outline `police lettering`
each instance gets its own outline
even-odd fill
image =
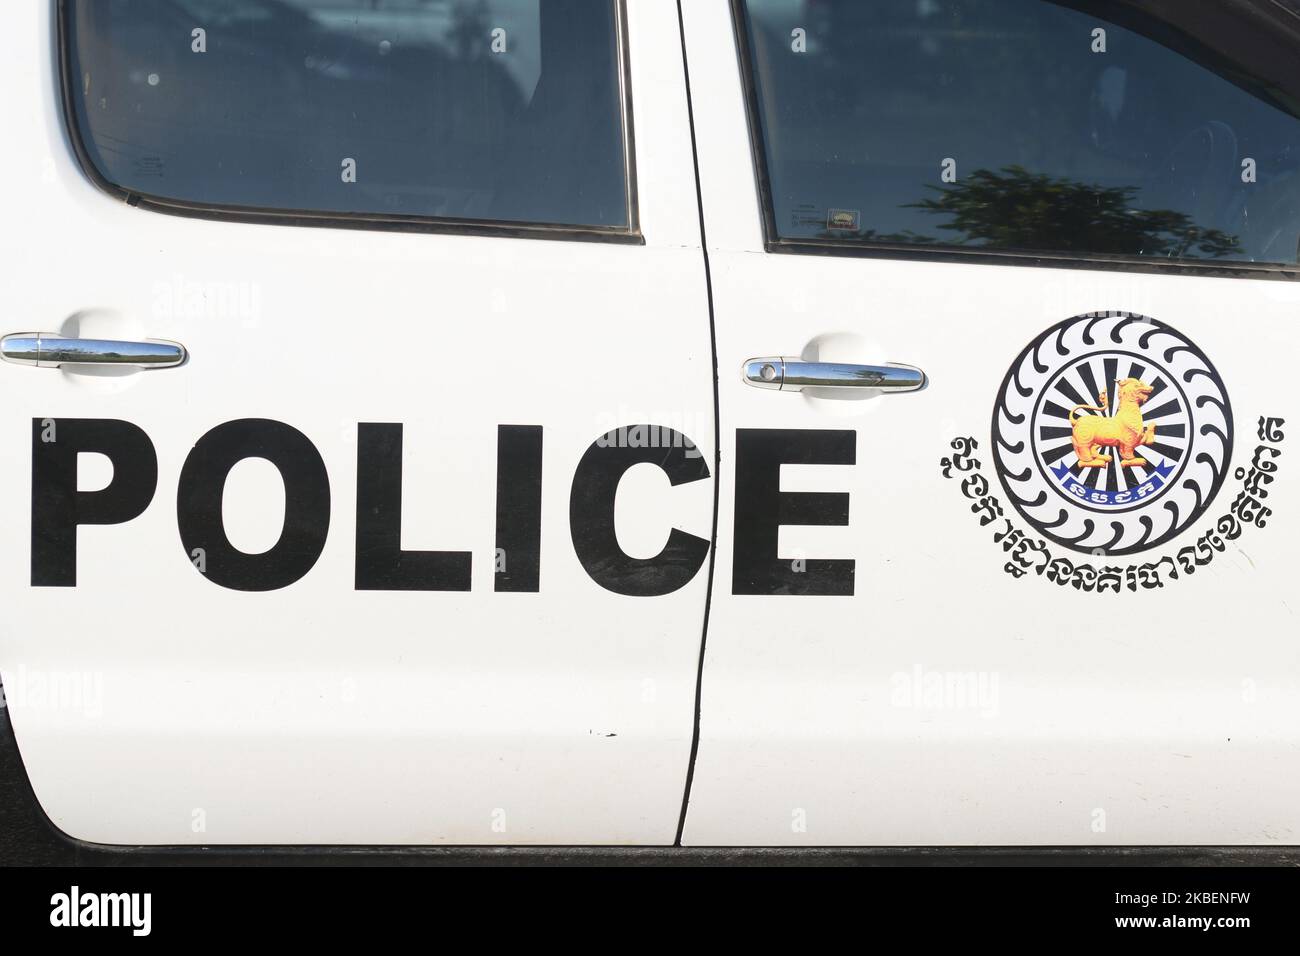
[[[199,438],[182,464],[177,487],[176,520],[184,558],[214,584],[236,591],[272,591],[294,584],[313,568],[326,546],[333,504],[326,463],[310,438],[290,425],[269,419],[241,419],[220,424]],[[41,419],[32,422],[31,585],[41,587],[72,587],[77,585],[77,532],[81,525],[123,523],[138,517],[151,504],[159,481],[153,442],[139,426],[115,419]],[[733,594],[852,595],[855,563],[850,559],[781,559],[776,551],[780,525],[845,525],[848,521],[848,494],[780,492],[781,464],[855,464],[855,432],[851,431],[740,429],[737,434]],[[673,526],[657,556],[636,559],[622,551],[615,530],[615,498],[624,473],[643,462],[660,468],[674,487],[712,477],[704,457],[690,438],[666,426],[637,423],[597,437],[576,464],[569,493],[569,523],[574,555],[592,580],[608,591],[627,596],[659,596],[674,592],[693,580],[708,556],[711,540]],[[359,423],[357,434],[354,586],[356,590],[470,591],[471,552],[402,549],[403,427],[400,423]],[[539,591],[543,429],[533,425],[499,425],[497,440],[494,591]],[[267,460],[279,471],[286,494],[281,536],[270,549],[253,555],[236,549],[226,533],[222,505],[226,479],[235,465],[249,457]],[[102,453],[114,467],[110,483],[99,491],[78,491],[78,458],[83,453]],[[655,436],[653,441],[621,440],[627,434]]]

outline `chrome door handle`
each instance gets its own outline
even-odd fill
[[[147,368],[162,368],[181,365],[187,357],[186,349],[178,343],[165,341],[121,341],[62,337],[54,334],[37,332],[10,334],[0,339],[0,358],[17,364],[40,367],[58,367],[62,365],[108,365]]]
[[[742,365],[742,378],[747,384],[760,388],[785,391],[799,391],[805,388],[870,389],[892,392],[905,392],[919,390],[927,383],[927,377],[919,368],[898,364],[876,365],[863,365],[832,362],[807,362],[797,358],[781,357],[747,359]]]

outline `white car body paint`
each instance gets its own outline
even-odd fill
[[[3,231],[5,331],[66,331],[82,312],[81,335],[178,340],[191,351],[185,367],[112,376],[2,365],[4,493],[0,665],[17,738],[36,795],[54,825],[75,839],[116,844],[665,844],[675,839],[690,751],[707,575],[653,600],[615,595],[593,582],[575,558],[569,527],[569,488],[578,459],[605,430],[645,418],[686,430],[712,468],[715,447],[710,333],[677,10],[657,0],[631,0],[628,12],[642,245],[275,226],[199,220],[134,209],[99,191],[84,175],[67,143],[58,95],[52,3],[15,3],[0,38],[6,92],[0,110],[7,141],[0,174],[11,187]],[[250,594],[213,585],[190,564],[177,533],[176,491],[181,465],[196,440],[217,424],[245,417],[276,418],[307,434],[324,458],[331,484],[331,527],[322,557],[305,577],[283,590]],[[159,481],[152,505],[135,521],[80,529],[76,588],[29,588],[30,421],[47,417],[117,417],[141,426],[157,449]],[[353,590],[358,421],[404,423],[404,547],[473,552],[472,590],[468,594]],[[497,424],[544,426],[540,591],[493,593]],[[673,526],[709,539],[714,501],[711,479],[670,489],[647,465],[630,471],[620,491],[618,532],[630,554],[655,555]],[[233,474],[223,505],[233,539],[249,548],[275,539],[283,513],[283,488],[271,468]],[[248,288],[249,315],[156,315],[155,300],[177,282]],[[70,673],[100,680],[102,706],[46,706],[19,687]]]
[[[1230,391],[1238,433],[1232,467],[1249,466],[1259,416],[1296,417],[1295,357],[1300,349],[1300,286],[1286,281],[764,253],[754,177],[738,173],[752,162],[727,0],[682,4],[717,330],[723,462],[732,461],[737,428],[857,429],[857,465],[785,467],[782,490],[850,492],[848,527],[783,527],[781,555],[856,559],[856,590],[852,597],[730,596],[734,472],[722,469],[715,582],[702,687],[701,737],[683,843],[694,845],[1286,844],[1300,839],[1300,659],[1294,652],[1295,509],[1278,507],[1265,529],[1250,529],[1199,573],[1158,590],[1099,595],[1004,573],[1007,556],[937,466],[955,436],[974,436],[995,496],[1007,497],[993,476],[988,426],[999,384],[1022,348],[1061,319],[1098,310],[1134,311],[1176,326],[1211,356]],[[902,362],[925,369],[931,384],[922,391],[849,403],[749,388],[739,380],[741,362],[756,355],[797,355],[821,337],[831,337],[822,357],[861,363]],[[910,692],[932,676],[982,675],[987,694],[960,708]],[[1213,505],[1173,546],[1187,545],[1227,510],[1237,490],[1231,474]],[[1290,503],[1300,491],[1300,470],[1282,465],[1268,502]]]
[[[568,492],[578,458],[606,430],[642,420],[678,427],[699,445],[714,478],[672,488],[652,467],[634,467],[619,489],[618,534],[625,551],[651,556],[673,527],[708,538],[718,480],[716,561],[702,677],[698,751],[681,842],[690,845],[1292,844],[1300,833],[1300,669],[1291,601],[1300,472],[1283,453],[1269,527],[1236,540],[1195,576],[1155,591],[1099,595],[1005,574],[1006,555],[938,465],[956,436],[973,435],[990,480],[989,420],[1000,382],[1020,350],[1053,323],[1094,310],[1131,310],[1177,326],[1211,356],[1230,390],[1238,433],[1232,468],[1248,463],[1260,415],[1300,421],[1292,366],[1300,334],[1300,284],[1252,279],[765,253],[730,7],[726,0],[682,2],[716,336],[712,342],[677,5],[661,0],[627,0],[639,215],[645,245],[289,227],[191,219],[126,207],[87,180],[69,146],[58,95],[53,3],[16,3],[0,36],[7,224],[1,231],[3,330],[178,340],[192,353],[185,367],[115,376],[1,364],[0,673],[24,765],[50,822],[74,839],[113,844],[671,844],[689,770],[709,566],[662,598],[621,597],[594,583],[573,555]],[[328,466],[332,505],[327,547],[308,575],[281,591],[237,593],[204,580],[180,545],[175,504],[179,471],[194,442],[215,425],[245,416],[279,419],[308,435]],[[732,594],[736,429],[855,430],[856,465],[784,467],[782,490],[849,492],[848,526],[782,528],[781,555],[855,559],[852,598]],[[141,426],[158,452],[159,484],[148,510],[125,524],[79,528],[76,588],[30,588],[31,421],[115,417]],[[357,422],[404,423],[404,547],[472,551],[472,590],[460,594],[353,589]],[[541,590],[517,595],[493,592],[496,429],[500,423],[544,426]],[[755,355],[798,355],[817,343],[822,358],[919,365],[931,379],[925,391],[850,402],[747,388],[740,362]],[[254,461],[232,473],[223,505],[231,538],[251,552],[272,542],[284,510],[276,474]],[[212,316],[158,308],[186,285],[233,292],[234,314]],[[972,676],[974,704],[926,703],[927,679]],[[1195,538],[1232,500],[1232,476],[1209,511],[1173,547]],[[86,458],[83,490],[112,479],[102,461]],[[717,346],[721,435],[714,435],[713,346]]]

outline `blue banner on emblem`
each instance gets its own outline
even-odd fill
[[[1117,490],[1109,491],[1089,488],[1071,473],[1070,466],[1063,464],[1051,469],[1066,490],[1072,495],[1086,503],[1104,506],[1115,506],[1131,504],[1153,495],[1161,489],[1174,469],[1174,463],[1162,462],[1151,467],[1152,473],[1145,482],[1122,491]]]

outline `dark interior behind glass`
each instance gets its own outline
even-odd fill
[[[289,210],[627,228],[629,224],[614,0],[77,0],[69,5],[70,70],[77,123],[91,160],[106,180],[132,193],[193,203]],[[344,182],[344,160],[355,161],[355,182]]]
[[[1185,3],[1186,24],[1144,14],[1142,3],[1029,0],[745,0],[746,28],[777,234],[780,238],[1111,256],[1296,264],[1300,239],[1300,44],[1278,48],[1300,36],[1300,15],[1284,3],[1272,7],[1273,23],[1235,15],[1227,39],[1189,34],[1198,3]],[[955,161],[955,182],[941,179],[945,159]],[[1098,28],[1104,30],[1105,52],[1095,52]],[[796,30],[805,31],[806,49],[799,53]],[[1256,181],[1242,181],[1251,159]]]

